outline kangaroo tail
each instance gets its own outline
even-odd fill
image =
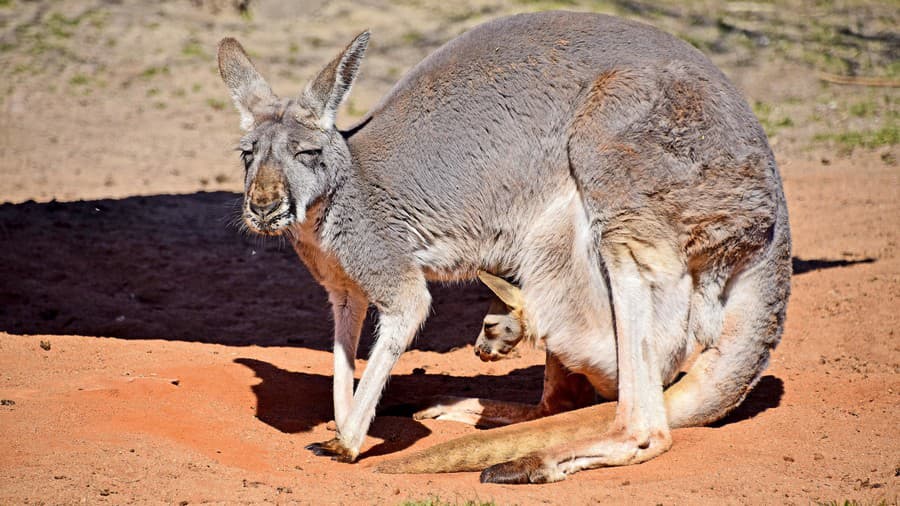
[[[600,434],[606,431],[615,417],[615,403],[605,403],[534,420],[483,431],[465,436],[401,457],[384,461],[375,467],[375,472],[390,474],[408,474],[480,471],[492,465],[512,460],[551,446]]]

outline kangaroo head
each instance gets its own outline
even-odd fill
[[[482,328],[475,345],[475,353],[484,361],[496,361],[506,355],[523,339],[527,331],[524,314],[523,301],[519,288],[503,279],[480,270],[477,275],[481,281],[493,291],[496,296],[492,302],[487,315],[484,318]]]
[[[348,94],[357,73],[369,40],[369,32],[362,32],[307,85],[298,97],[284,99],[277,97],[256,69],[240,44],[233,38],[222,39],[218,47],[218,64],[221,77],[230,90],[234,102],[241,116],[241,127],[246,132],[239,144],[245,175],[243,221],[255,232],[268,235],[278,235],[293,223],[303,223],[308,207],[330,190],[348,170],[351,162],[346,141],[334,124],[337,109]]]

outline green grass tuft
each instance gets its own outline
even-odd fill
[[[214,98],[206,98],[206,104],[215,110],[220,111],[226,108],[226,102],[220,99]]]
[[[141,79],[151,79],[157,76],[162,75],[170,75],[170,70],[168,66],[151,66],[142,71],[140,75]]]
[[[843,148],[850,150],[861,147],[871,149],[883,146],[893,146],[900,143],[900,128],[895,124],[888,124],[876,130],[860,131],[851,131],[836,133],[822,133],[814,136],[814,140],[819,141],[829,141],[837,143]]]
[[[70,84],[75,85],[85,85],[89,83],[90,79],[87,75],[81,74],[75,74],[69,81]]]
[[[842,501],[838,500],[834,500],[826,502],[816,502],[817,506],[889,506],[897,504],[896,500],[890,503],[887,499],[882,499],[871,501],[866,501],[862,502],[856,500],[846,499]]]
[[[192,39],[187,42],[182,48],[182,55],[188,57],[193,57],[206,58],[207,55],[202,46],[198,41]]]
[[[492,500],[488,502],[484,501],[469,500],[464,502],[451,502],[442,500],[437,497],[434,497],[422,500],[408,500],[401,503],[401,506],[497,506]]]

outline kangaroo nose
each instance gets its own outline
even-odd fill
[[[261,218],[265,217],[272,212],[279,206],[280,202],[279,200],[275,200],[267,203],[260,204],[252,202],[249,205],[251,212]]]

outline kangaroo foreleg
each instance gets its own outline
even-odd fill
[[[343,423],[337,425],[338,435],[331,440],[306,447],[318,455],[330,455],[336,460],[347,462],[355,461],[375,414],[375,410],[383,389],[397,360],[410,344],[426,316],[431,299],[423,278],[400,292],[401,296],[395,297],[396,304],[390,307],[382,307],[376,341],[365,370],[353,398],[352,406]]]

